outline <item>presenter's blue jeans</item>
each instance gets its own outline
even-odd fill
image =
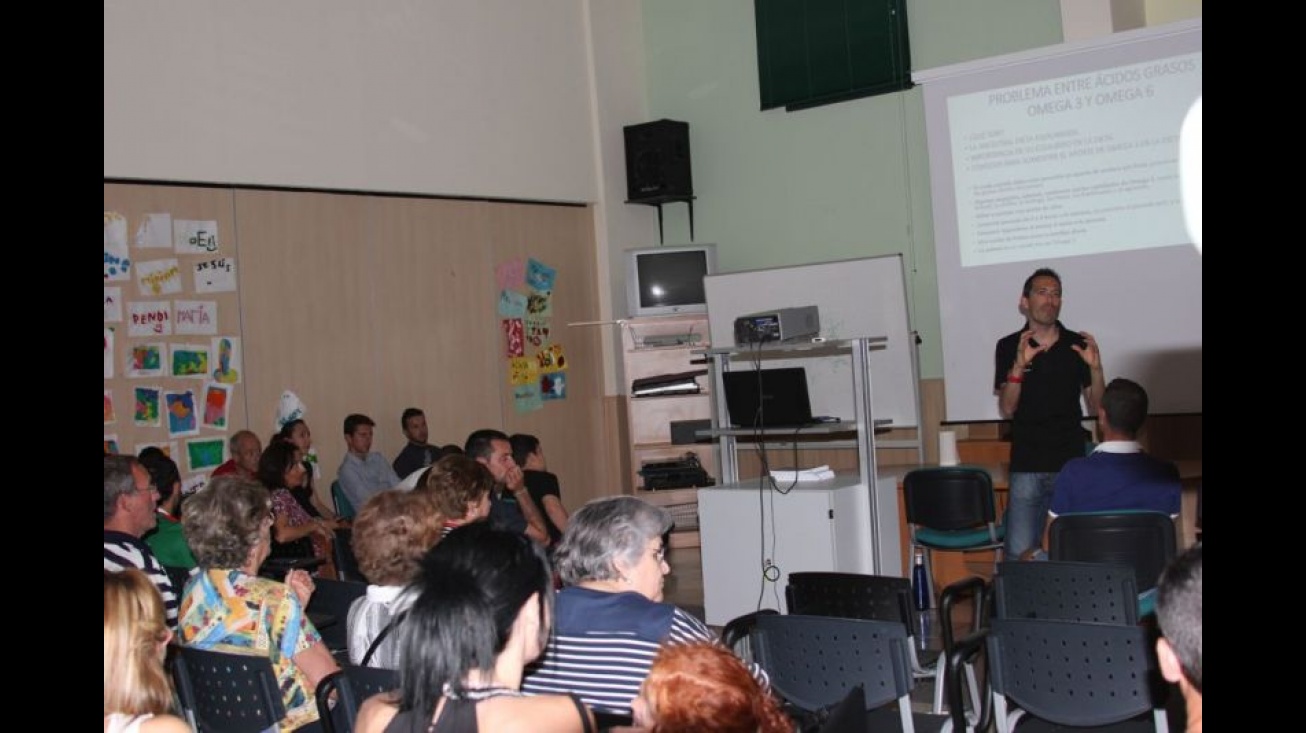
[[[1009,561],[1019,560],[1022,553],[1031,548],[1041,545],[1054,488],[1057,472],[1016,472],[1010,474],[1008,501],[1005,520],[1005,542],[1003,559]]]

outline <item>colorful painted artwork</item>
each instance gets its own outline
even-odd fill
[[[507,357],[519,357],[524,356],[524,328],[522,319],[515,318],[502,320],[501,325],[505,340],[505,352]]]
[[[522,385],[537,383],[538,368],[536,360],[531,357],[514,357],[509,360],[509,384],[514,385]]]
[[[539,318],[552,317],[552,300],[550,291],[533,291],[527,296],[526,303],[526,309],[527,315]]]
[[[157,387],[133,387],[134,398],[133,403],[133,421],[135,425],[143,427],[159,427],[161,423],[161,414],[160,407],[161,389]]]
[[[535,357],[537,361],[539,372],[553,371],[559,371],[567,368],[567,363],[562,344],[552,344],[536,353]]]
[[[172,226],[171,215],[167,213],[150,213],[144,215],[136,230],[134,241],[134,246],[139,249],[172,249]]]
[[[104,424],[110,424],[116,422],[116,416],[114,406],[113,391],[105,388],[104,393]]]
[[[161,343],[145,343],[132,345],[127,357],[126,372],[127,377],[153,377],[164,376],[164,355],[165,344]]]
[[[189,472],[196,472],[214,468],[222,464],[224,460],[224,448],[226,440],[222,438],[203,438],[186,441],[186,448]]]
[[[498,314],[503,317],[508,318],[521,318],[526,315],[527,307],[527,297],[521,293],[510,290],[504,290],[500,292],[498,304]]]
[[[171,345],[171,375],[175,377],[196,377],[203,378],[207,377],[209,370],[209,350],[207,345]]]
[[[131,262],[127,245],[127,226],[126,217],[118,212],[105,212],[104,213],[104,281],[124,281],[129,279]]]
[[[203,426],[226,431],[228,427],[228,413],[231,401],[232,385],[211,383],[205,386],[204,401]]]
[[[497,265],[495,269],[496,282],[499,290],[521,290],[525,284],[525,265],[521,259],[515,258],[503,262]]]
[[[120,448],[117,434],[106,434],[104,437],[104,454],[120,454]]]
[[[524,320],[525,329],[527,341],[532,345],[536,347],[544,346],[550,342],[551,330],[551,319],[527,316]]]
[[[164,391],[164,405],[166,414],[169,437],[181,437],[197,435],[199,430],[195,393],[191,390],[177,392],[169,391]]]
[[[543,401],[563,399],[566,397],[566,374],[563,372],[548,372],[540,375],[540,396]]]
[[[553,291],[557,273],[556,269],[548,266],[532,258],[527,263],[525,282],[530,289],[537,291]]]
[[[524,385],[518,385],[513,387],[513,400],[516,411],[520,413],[525,413],[541,409],[542,405],[538,381],[533,383]]]
[[[216,253],[219,249],[218,231],[217,222],[212,220],[174,220],[172,225],[174,251],[178,254],[203,255]]]
[[[212,373],[212,378],[216,381],[223,384],[234,384],[240,382],[240,367],[241,361],[240,338],[223,336],[213,339],[210,354],[216,353],[217,364]]]

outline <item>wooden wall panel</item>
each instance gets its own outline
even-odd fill
[[[178,259],[183,291],[177,295],[140,295],[132,268],[132,280],[104,283],[121,289],[124,322],[105,325],[115,329],[114,379],[105,379],[105,388],[113,391],[116,422],[104,426],[105,434],[117,434],[121,452],[137,454],[141,443],[167,442],[167,414],[161,415],[161,427],[136,427],[133,420],[134,388],[138,386],[156,386],[164,390],[193,389],[201,411],[204,385],[209,381],[193,378],[128,378],[124,376],[131,345],[158,342],[173,344],[211,344],[212,336],[174,336],[151,338],[132,338],[128,336],[128,302],[149,300],[199,300],[216,302],[218,310],[218,335],[241,336],[240,293],[194,293],[193,263],[209,256],[179,255],[171,249],[136,249],[133,236],[147,213],[169,213],[174,220],[212,220],[217,222],[219,249],[213,256],[236,256],[238,276],[241,263],[236,247],[238,236],[234,223],[232,191],[225,189],[122,184],[104,184],[104,212],[118,212],[126,217],[130,257],[136,262],[168,258]],[[198,438],[227,437],[246,423],[246,400],[250,371],[246,355],[241,381],[234,386],[227,431],[201,428]],[[184,438],[176,438],[180,455],[173,455],[185,477],[188,471]]]

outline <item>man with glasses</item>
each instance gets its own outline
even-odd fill
[[[1068,460],[1087,453],[1081,396],[1089,414],[1096,414],[1105,385],[1100,353],[1092,334],[1067,330],[1059,319],[1062,302],[1062,278],[1050,268],[1039,268],[1025,281],[1018,307],[1027,320],[1023,328],[998,340],[996,347],[994,388],[1002,417],[1012,420],[1008,502],[1005,522],[1006,534],[1004,556],[1013,561],[1039,548],[1057,474]]]
[[[141,537],[157,525],[156,508],[159,495],[145,467],[135,457],[123,455],[104,455],[104,524],[103,528],[104,568],[111,571],[121,571],[130,567],[142,570],[158,589],[163,600],[169,627],[175,627],[177,619],[178,599],[167,572]]]

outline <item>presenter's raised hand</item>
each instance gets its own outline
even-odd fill
[[[1096,369],[1101,367],[1100,354],[1098,346],[1094,336],[1087,332],[1081,331],[1079,332],[1083,339],[1083,344],[1072,344],[1072,348],[1084,361],[1089,367]]]
[[[1024,330],[1020,336],[1020,346],[1014,367],[1014,371],[1019,372],[1023,371],[1028,364],[1039,354],[1045,351],[1049,348],[1049,344],[1035,344],[1032,330]]]

